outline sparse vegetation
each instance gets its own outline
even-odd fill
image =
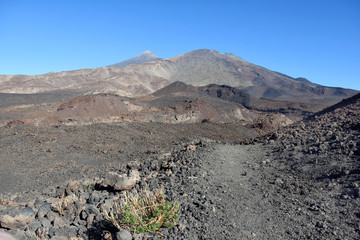
[[[109,214],[106,214],[108,220],[112,222],[119,230],[126,228],[136,233],[147,232],[154,232],[162,227],[171,228],[175,226],[179,216],[177,213],[179,209],[179,202],[174,202],[166,201],[163,189],[152,192],[148,190],[143,190],[139,193],[132,194],[127,192],[123,201],[115,205],[115,210]]]
[[[62,194],[61,198],[60,196],[59,198],[57,208],[57,210],[60,216],[63,216],[64,215],[64,211],[68,205],[72,204],[74,201],[74,197],[72,196],[66,196],[65,198],[65,194]]]
[[[5,206],[9,205],[9,201],[5,200],[1,198],[0,199],[0,205],[4,205]]]

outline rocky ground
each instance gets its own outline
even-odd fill
[[[212,141],[229,142],[237,142],[257,136],[257,131],[246,128],[239,124],[219,124],[206,122],[208,123],[188,124],[133,123],[105,124],[99,124],[84,126],[68,126],[36,127],[19,124],[13,124],[0,128],[0,161],[1,166],[0,173],[0,194],[12,192],[36,190],[71,179],[78,179],[88,176],[98,176],[107,169],[121,169],[127,162],[136,160],[146,161],[166,152],[170,152],[196,139],[207,139]]]
[[[197,125],[172,125],[168,128],[162,124],[132,124],[124,126],[94,125],[85,127],[35,128],[27,125],[1,128],[1,182],[0,231],[7,231],[19,239],[87,239],[360,239],[360,133],[360,104],[359,96],[337,108],[333,108],[305,121],[280,129],[276,132],[254,140],[255,133],[242,128],[205,123]],[[180,202],[180,219],[178,225],[171,229],[161,229],[159,233],[136,234],[118,230],[105,219],[104,211],[111,211],[114,203],[124,192],[121,179],[132,181],[132,192],[145,188],[153,190],[163,186],[167,199]],[[148,131],[157,133],[151,139]],[[109,171],[115,172],[115,177],[109,177]],[[94,143],[86,146],[87,141]],[[112,183],[105,179],[113,179]]]

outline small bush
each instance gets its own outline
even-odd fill
[[[139,193],[133,194],[127,192],[125,196],[125,201],[115,204],[115,211],[109,214],[111,215],[106,214],[108,220],[112,222],[119,230],[126,228],[136,233],[157,231],[161,227],[171,228],[175,226],[176,222],[179,218],[179,215],[175,214],[179,211],[179,202],[173,202],[165,201],[165,196],[163,193],[163,189],[152,192],[148,190],[143,190]]]

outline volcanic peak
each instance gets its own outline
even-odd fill
[[[110,66],[123,67],[134,64],[140,64],[156,60],[160,60],[162,58],[160,58],[154,54],[150,51],[146,51],[141,54],[133,58],[131,58],[127,60],[117,63]]]

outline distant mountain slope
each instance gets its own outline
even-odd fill
[[[135,57],[118,63],[112,65],[110,66],[123,67],[134,64],[139,64],[148,62],[156,60],[160,60],[162,58],[160,58],[151,52],[149,51],[147,51]]]
[[[83,69],[72,71],[54,73],[50,73],[39,75],[0,75],[0,92],[7,93],[24,93],[28,94],[33,93],[47,92],[59,90],[68,90],[79,91],[89,93],[115,93],[124,96],[133,96],[146,95],[159,89],[169,84],[170,81],[162,77],[155,74],[149,75],[145,75],[130,66],[138,66],[136,65],[132,65],[124,68],[114,67],[107,67],[91,69]]]
[[[152,93],[171,83],[180,81],[193,86],[205,86],[210,84],[227,85],[259,98],[263,97],[282,101],[305,102],[321,102],[328,106],[357,93],[358,91],[340,88],[332,88],[318,85],[302,78],[295,79],[280,73],[272,71],[248,62],[232,54],[222,54],[213,50],[202,49],[194,51],[168,59],[153,60],[145,63],[127,65],[122,68],[112,66],[107,67],[37,75],[0,75],[0,92],[7,93],[35,93],[59,90],[68,90],[83,91],[89,93],[113,93],[130,97],[145,95]],[[145,53],[139,56],[138,60],[146,61],[155,57],[150,53]],[[135,63],[137,58],[128,60],[126,64]]]
[[[253,96],[289,101],[289,100],[310,102],[317,101],[323,101],[335,103],[343,98],[354,95],[357,91],[347,89],[326,87],[315,84],[303,78],[299,78],[295,79],[281,73],[275,72],[254,64],[247,62],[240,58],[232,54],[222,54],[213,50],[203,49],[190,52],[170,59],[176,65],[177,70],[170,78],[171,81],[183,81],[184,83],[196,86],[202,86],[210,84],[226,85],[238,88]]]
[[[258,98],[251,95],[239,89],[225,85],[210,84],[206,86],[198,87],[199,91],[203,92],[213,97],[217,97],[227,101],[239,103],[248,109],[270,112],[292,113],[298,112],[297,113],[298,116],[302,116],[319,111],[323,108],[323,104],[313,103],[303,103],[287,101],[280,101],[272,99],[262,98]]]

